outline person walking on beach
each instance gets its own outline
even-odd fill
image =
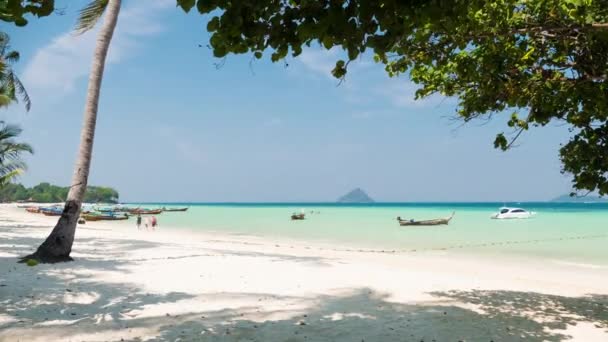
[[[141,228],[141,226],[142,220],[141,215],[138,214],[137,218],[136,219],[136,225],[138,230],[142,229]]]
[[[146,230],[150,230],[148,229],[149,223],[149,219],[147,216],[144,220],[144,226]]]
[[[154,231],[155,229],[155,228],[157,225],[157,220],[155,216],[152,216],[151,221],[151,226]]]

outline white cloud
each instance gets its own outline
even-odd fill
[[[95,28],[82,35],[76,35],[71,31],[54,38],[49,44],[39,49],[34,55],[25,68],[22,79],[31,93],[41,93],[42,98],[47,91],[53,90],[53,97],[65,95],[73,90],[77,81],[87,76],[89,71],[98,31],[101,23]],[[157,20],[154,20],[155,16],[164,9],[175,5],[173,0],[150,0],[146,1],[133,2],[131,6],[123,9],[119,16],[118,23],[108,55],[107,64],[116,64],[133,55],[139,45],[139,40],[143,37],[154,35],[162,31],[162,27]]]

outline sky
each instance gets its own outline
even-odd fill
[[[455,119],[457,100],[438,96],[416,101],[413,94],[417,88],[406,76],[391,79],[368,54],[350,65],[346,81],[340,84],[329,72],[342,52],[314,46],[286,62],[272,63],[268,52],[262,60],[254,60],[251,55],[231,55],[224,60],[215,59],[207,45],[206,18],[194,11],[188,14],[175,7],[175,0],[124,0],[104,75],[89,184],[111,186],[118,190],[122,201],[274,202],[331,201],[358,186],[378,201],[522,201],[547,200],[570,191],[570,176],[560,174],[558,147],[569,139],[567,127],[554,124],[524,133],[513,150],[504,152],[493,149],[493,139],[498,132],[514,133],[506,126],[510,114],[496,115],[490,122],[480,121],[464,124]],[[10,34],[13,48],[21,52],[21,61],[14,67],[32,97],[32,109],[26,113],[21,103],[0,111],[0,119],[23,126],[22,139],[33,145],[36,154],[27,158],[29,168],[19,181],[29,186],[42,182],[69,185],[77,151],[90,64],[96,37],[96,29],[78,37],[72,33],[78,9],[87,2],[58,0],[62,15],[30,20],[29,25],[20,29],[2,22],[2,29]]]

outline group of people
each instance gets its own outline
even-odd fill
[[[157,220],[155,216],[151,216],[153,217],[146,217],[143,221],[144,226],[146,230],[152,229],[153,231],[158,225]],[[137,228],[139,231],[141,228],[142,222],[142,218],[140,214],[139,216],[138,214],[136,222]]]

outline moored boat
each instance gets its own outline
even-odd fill
[[[163,210],[164,209],[147,209],[135,208],[137,209],[132,209],[127,212],[134,215],[152,215],[161,214]]]
[[[163,207],[162,210],[168,212],[184,212],[188,210],[188,207],[174,208],[169,208]]]
[[[296,214],[295,213],[291,215],[291,220],[303,220],[305,219],[305,215],[304,213]]]
[[[118,220],[125,220],[129,218],[129,216],[125,214],[121,215],[110,214],[104,213],[91,213],[87,214],[83,214],[81,217],[87,221],[96,221],[107,220],[111,221]]]
[[[531,212],[520,208],[501,207],[498,213],[493,214],[491,217],[493,219],[525,219],[530,218],[536,214],[535,212]]]
[[[30,213],[40,213],[40,208],[36,207],[26,207],[25,210]]]
[[[401,217],[397,217],[398,223],[399,221],[400,226],[426,226],[445,225],[449,224],[449,223],[455,214],[455,212],[453,212],[449,217],[427,220],[423,220],[417,221],[413,219],[407,220],[402,219]]]

